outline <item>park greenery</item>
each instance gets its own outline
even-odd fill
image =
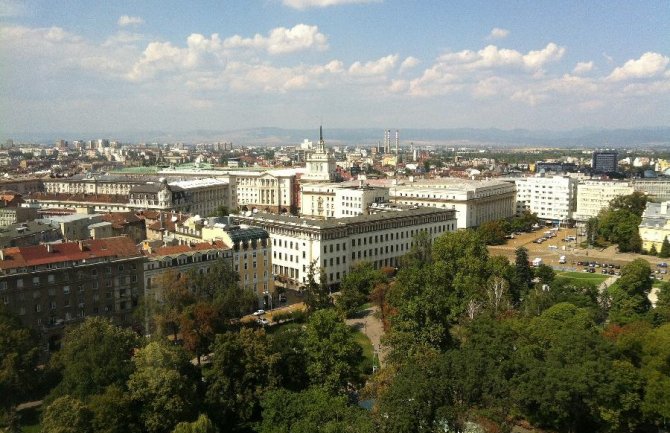
[[[40,364],[38,339],[11,316],[0,311],[0,410],[6,431],[20,432],[21,414],[16,405],[32,399],[43,399],[40,430],[46,433],[103,432],[197,433],[418,432],[510,431],[516,423],[550,432],[655,432],[667,428],[670,417],[670,283],[661,284],[655,307],[647,300],[652,287],[651,268],[642,258],[623,266],[618,282],[600,289],[592,280],[566,277],[545,266],[531,268],[526,250],[519,247],[513,260],[490,256],[481,231],[468,230],[446,234],[432,241],[426,233],[418,234],[397,270],[380,270],[367,263],[356,264],[343,281],[340,294],[333,295],[311,272],[305,290],[308,312],[303,320],[266,328],[233,321],[253,308],[237,288],[234,272],[222,265],[209,275],[168,275],[159,283],[162,295],[144,305],[139,316],[151,332],[148,337],[117,326],[107,319],[91,317],[68,329],[59,349],[46,364]],[[370,304],[377,306],[385,328],[384,345],[389,349],[384,366],[374,374],[361,368],[363,355],[352,328],[343,320]],[[357,403],[364,400],[370,403],[367,410]]]
[[[639,253],[642,249],[642,241],[640,237],[638,228],[642,220],[642,216],[648,200],[645,194],[636,192],[630,195],[617,197],[611,201],[609,206],[601,211],[598,216],[590,219],[586,225],[587,243],[594,246],[605,246],[609,244],[616,244],[620,252],[630,252]]]

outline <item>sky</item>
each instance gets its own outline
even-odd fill
[[[485,128],[549,130],[670,126],[670,1],[429,0],[210,0],[198,1],[144,0],[99,2],[86,0],[0,0],[0,135],[67,131],[84,134],[96,131],[153,131],[232,130],[258,127],[315,128],[322,123],[327,128]]]

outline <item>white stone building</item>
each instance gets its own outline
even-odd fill
[[[452,210],[428,208],[415,208],[400,210],[389,208],[386,212],[380,205],[376,214],[337,219],[311,219],[281,215],[262,213],[253,214],[248,216],[238,215],[233,216],[234,221],[265,229],[270,235],[272,246],[272,266],[277,284],[290,288],[300,288],[306,283],[310,264],[315,263],[315,278],[319,281],[321,269],[324,271],[327,284],[337,285],[356,262],[370,262],[377,268],[398,265],[398,259],[411,249],[414,237],[421,232],[427,232],[432,240],[444,233],[456,230],[456,221]]]
[[[370,206],[374,203],[385,203],[389,201],[389,189],[385,187],[376,187],[365,184],[361,181],[355,186],[351,182],[343,183],[305,184],[301,185],[301,214],[308,217],[327,218],[342,218],[369,214]]]
[[[515,213],[515,199],[516,189],[513,183],[496,180],[467,180],[451,178],[442,178],[429,181],[411,182],[390,187],[390,202],[421,206],[427,206],[445,209],[451,209],[456,211],[457,227],[461,229],[476,227],[488,221],[512,217]]]
[[[567,176],[554,176],[548,177],[538,176],[514,179],[517,190],[517,213],[528,211],[537,214],[538,218],[548,221],[555,222],[561,222],[571,219],[576,208],[577,180]]]
[[[333,156],[325,147],[323,136],[323,130],[321,126],[320,131],[320,140],[316,147],[315,151],[308,155],[306,159],[306,172],[301,179],[306,182],[331,182],[335,180],[336,168],[336,162]]]
[[[597,217],[600,211],[608,207],[610,202],[615,198],[621,196],[629,195],[634,192],[634,188],[630,182],[609,181],[597,180],[585,180],[578,183],[577,188],[577,206],[573,218],[579,222],[584,222],[593,217]]]
[[[195,215],[207,216],[221,206],[231,208],[230,191],[230,184],[225,180],[209,178],[211,179],[200,179],[169,182],[171,187],[178,187],[182,189],[186,195],[186,203],[188,203],[188,212]]]

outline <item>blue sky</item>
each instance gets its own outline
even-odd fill
[[[0,0],[0,111],[0,132],[16,134],[57,131],[75,132],[164,130],[176,133],[196,129],[232,129],[265,126],[312,128],[321,121],[329,127],[418,128],[494,127],[562,130],[585,127],[621,128],[670,125],[670,1],[524,1],[348,0],[130,1],[94,2],[81,0],[41,1]]]

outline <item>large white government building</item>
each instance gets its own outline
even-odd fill
[[[500,180],[468,180],[452,178],[442,178],[438,179],[422,181],[390,186],[389,193],[390,201],[401,204],[433,207],[452,210],[456,211],[457,227],[461,229],[476,227],[488,221],[503,219],[514,216],[516,189],[514,184]]]
[[[368,214],[372,205],[387,202],[412,206],[419,206],[454,210],[458,229],[476,227],[488,221],[512,217],[515,213],[515,184],[499,180],[465,180],[453,178],[439,178],[439,179],[415,181],[411,180],[398,182],[392,179],[376,180],[364,180],[336,183],[306,184],[301,186],[301,215],[322,218],[341,218],[351,216]]]
[[[319,281],[321,269],[325,272],[326,284],[337,285],[356,262],[370,262],[376,267],[397,266],[399,258],[411,249],[414,237],[424,231],[433,239],[447,232],[456,231],[457,225],[453,210],[424,207],[404,208],[388,204],[375,206],[377,213],[338,219],[313,219],[265,213],[249,213],[232,217],[235,222],[263,228],[269,233],[272,244],[272,265],[277,284],[289,288],[299,288],[306,284],[310,266],[314,262],[315,278]]]

